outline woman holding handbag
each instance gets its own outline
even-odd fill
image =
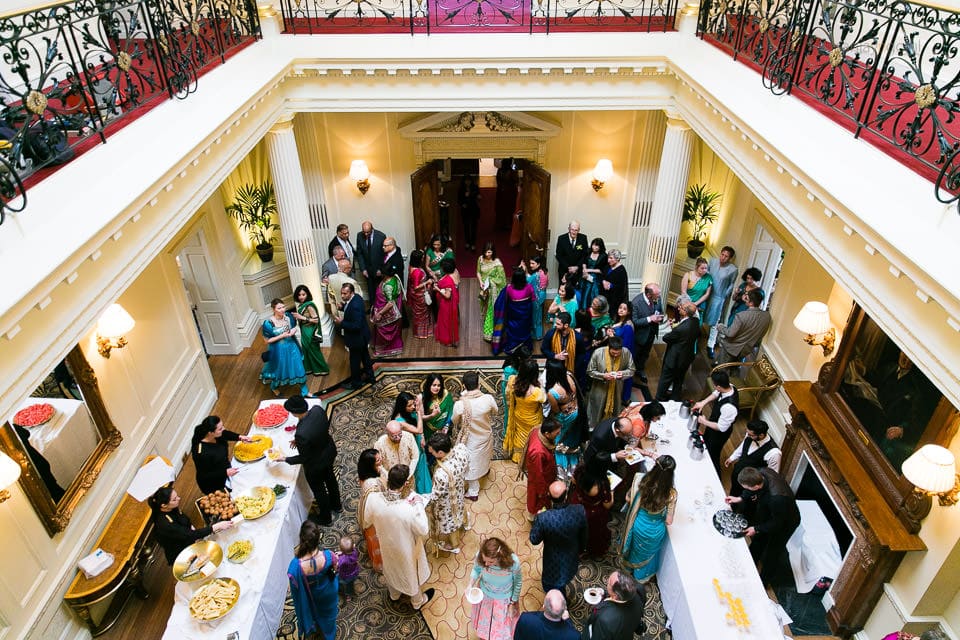
[[[336,620],[338,612],[338,595],[337,556],[332,552],[320,549],[320,527],[313,522],[308,520],[302,524],[294,557],[288,567],[288,577],[297,620],[298,638],[310,638],[319,632],[324,639],[333,640],[336,636]]]
[[[298,309],[292,314],[299,324],[304,368],[307,374],[318,376],[325,376],[329,374],[329,367],[321,351],[322,339],[319,312],[309,288],[301,284],[296,287],[293,297]]]
[[[373,357],[384,357],[398,355],[402,352],[403,347],[402,334],[402,315],[401,308],[403,297],[403,289],[401,280],[398,274],[393,271],[393,266],[385,263],[383,268],[388,272],[383,273],[383,278],[377,287],[373,306],[372,321],[375,326],[373,338]]]

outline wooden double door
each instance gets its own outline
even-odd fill
[[[546,253],[549,236],[549,222],[550,174],[534,162],[526,160],[515,160],[520,177],[520,195],[518,199],[521,229],[520,246],[522,257]],[[411,175],[411,186],[415,237],[417,248],[424,248],[433,234],[439,232],[441,227],[439,169],[442,161],[434,160],[424,165]],[[452,194],[446,198],[453,198],[456,194]]]

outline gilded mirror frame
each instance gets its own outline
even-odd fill
[[[0,446],[21,468],[20,485],[51,538],[66,528],[77,506],[97,479],[108,457],[121,444],[122,436],[113,423],[103,402],[95,373],[78,344],[67,354],[66,361],[72,371],[100,437],[100,442],[87,459],[59,502],[55,502],[38,474],[10,424],[4,422],[4,428],[0,430]]]
[[[857,338],[864,329],[868,318],[866,312],[854,302],[843,333],[843,340],[834,358],[821,367],[818,378],[813,387],[814,392],[831,421],[863,463],[864,468],[890,507],[911,533],[919,532],[922,520],[929,513],[931,502],[929,498],[914,491],[914,487],[891,463],[881,451],[878,445],[869,435],[866,428],[845,400],[839,390],[849,362],[853,356]],[[916,446],[929,443],[948,446],[960,425],[960,414],[942,394]],[[896,340],[884,332],[888,340],[896,344]]]

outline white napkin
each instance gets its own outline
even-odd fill
[[[167,464],[162,458],[157,457],[139,469],[127,491],[135,500],[142,502],[151,496],[161,487],[174,480],[174,470],[172,466]]]

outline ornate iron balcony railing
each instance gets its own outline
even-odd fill
[[[539,33],[585,31],[674,31],[677,11],[677,0],[281,0],[285,33],[301,34],[346,33],[408,33],[412,35],[438,33]]]
[[[0,224],[7,211],[20,211],[26,206],[26,189],[75,156],[98,143],[106,142],[106,137],[162,100],[185,98],[195,90],[200,76],[261,36],[255,0],[76,0],[0,17]]]
[[[763,85],[776,94],[792,93],[934,183],[936,196],[942,203],[960,202],[960,101],[960,13],[899,0],[705,0],[700,10],[698,35],[762,74]]]

